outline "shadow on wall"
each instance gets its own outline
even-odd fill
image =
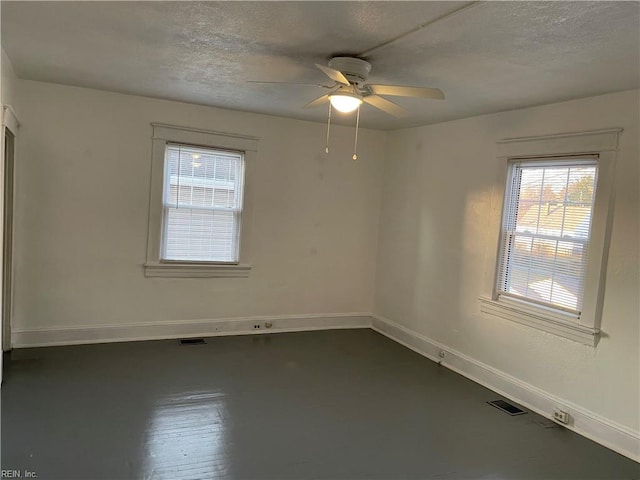
[[[477,299],[485,287],[485,257],[492,253],[494,236],[492,218],[500,182],[494,142],[490,133],[484,129],[468,130],[463,143],[445,124],[394,132],[389,139],[389,150],[395,154],[385,165],[375,312],[410,329],[442,343],[458,348],[469,342],[469,330],[462,331],[462,323],[481,319]],[[472,156],[474,151],[485,152],[484,156]]]
[[[466,203],[464,187],[457,180],[460,164],[442,162],[430,154],[426,146],[430,142],[426,135],[416,138],[416,131],[404,131],[395,133],[390,150],[395,152],[394,158],[385,165],[384,195],[379,252],[384,252],[379,258],[376,304],[376,313],[402,324],[408,328],[436,339],[444,337],[450,323],[447,319],[458,318],[460,314],[458,302],[451,302],[452,293],[457,292],[461,281],[464,225],[460,222],[464,217]]]

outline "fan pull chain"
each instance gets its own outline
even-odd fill
[[[359,123],[360,111],[360,107],[359,105],[357,109],[356,124],[355,134],[354,149],[354,153],[352,157],[354,161],[358,159],[357,152],[357,145],[358,135]]]
[[[331,120],[332,106],[330,102],[329,101],[328,120],[327,131],[326,142],[325,153],[328,154],[329,152],[329,140],[330,130]]]

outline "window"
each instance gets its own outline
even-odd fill
[[[149,227],[145,273],[146,277],[246,277],[251,269],[249,239],[251,211],[250,178],[257,151],[257,139],[253,137],[157,124],[153,124],[151,187],[149,215]]]
[[[504,176],[502,185],[495,193],[498,198],[495,204],[503,209],[493,208],[491,222],[495,227],[495,256],[487,255],[483,291],[479,298],[482,312],[593,346],[597,344],[599,338],[610,227],[612,219],[611,204],[614,165],[621,129],[595,131],[509,139],[498,141],[499,167]]]
[[[238,263],[240,224],[242,208],[242,192],[244,172],[244,153],[209,149],[180,145],[168,144],[166,148],[164,173],[162,259],[173,261],[193,261]]]
[[[500,264],[496,290],[498,295],[508,295],[579,315],[582,309],[591,225],[597,176],[597,158],[584,159],[567,159],[516,161],[511,163],[504,205],[501,238]]]

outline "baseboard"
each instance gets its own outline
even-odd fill
[[[312,314],[269,316],[260,316],[180,321],[156,323],[144,323],[121,325],[110,325],[31,329],[27,330],[13,330],[12,335],[12,348],[20,348],[134,341],[211,336],[254,334],[266,334],[270,333],[338,329],[369,328],[371,324],[370,313],[335,313],[333,314]],[[266,328],[267,321],[272,323],[272,328]],[[253,327],[260,324],[260,328]]]
[[[571,421],[567,428],[640,463],[640,433],[618,424],[584,408],[562,399],[463,354],[383,317],[373,315],[372,326],[374,330],[436,362],[441,361],[442,365],[510,399],[543,416],[551,419],[554,408],[558,407],[571,414]],[[444,352],[444,358],[439,358],[440,352]]]

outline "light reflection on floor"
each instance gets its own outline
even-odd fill
[[[223,476],[227,473],[227,454],[225,450],[225,402],[224,395],[218,392],[193,392],[165,397],[157,402],[148,426],[145,443],[147,463],[143,475],[144,480],[211,478]]]

